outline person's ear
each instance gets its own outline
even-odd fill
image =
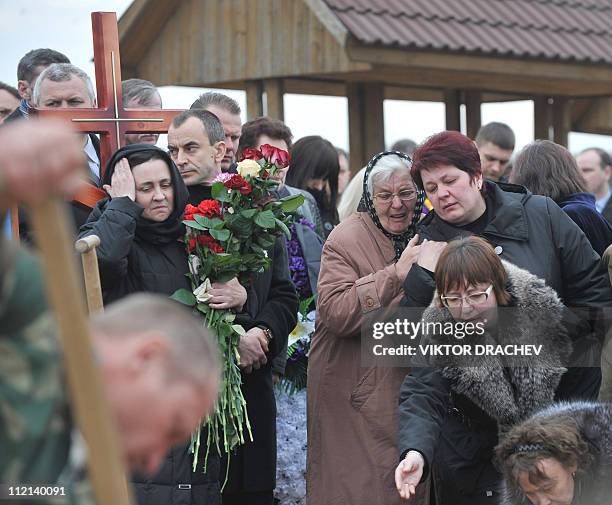
[[[606,181],[609,181],[611,176],[612,176],[612,166],[608,165],[604,168],[605,177]]]
[[[32,97],[32,93],[33,91],[28,82],[24,80],[19,80],[18,83],[18,87],[17,85],[18,92],[22,99],[24,99],[30,101]]]
[[[162,335],[158,333],[148,333],[137,337],[139,341],[135,342],[134,357],[136,369],[142,371],[147,369],[156,363],[158,363],[165,360],[169,353],[169,349],[167,339]]]
[[[225,141],[219,141],[214,144],[213,149],[214,147],[214,159],[215,163],[221,163],[226,152],[226,145]]]

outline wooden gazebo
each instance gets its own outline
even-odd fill
[[[201,86],[247,90],[247,117],[265,114],[283,119],[283,93],[348,96],[351,162],[353,169],[361,167],[370,156],[384,147],[383,99],[442,101],[446,104],[446,128],[459,130],[460,104],[466,104],[467,135],[474,135],[480,125],[481,102],[534,99],[536,138],[549,138],[566,145],[569,130],[612,135],[612,2],[606,0],[135,0],[118,22],[124,76],[145,78],[159,85]]]

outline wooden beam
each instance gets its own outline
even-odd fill
[[[465,94],[466,116],[466,134],[469,138],[474,139],[481,125],[481,93],[473,91],[466,91]]]
[[[551,126],[551,120],[549,100],[549,96],[536,96],[534,99],[534,139],[547,140],[551,138],[550,132]]]
[[[283,80],[284,93],[331,96],[346,96],[346,86],[343,81],[318,79],[305,79],[289,78]]]
[[[383,64],[415,68],[422,68],[439,69],[449,71],[456,70],[468,75],[472,72],[502,75],[506,77],[519,76],[524,78],[547,79],[559,79],[581,83],[600,82],[609,84],[612,79],[612,67],[603,65],[575,64],[513,58],[499,58],[427,51],[419,51],[371,46],[364,46],[352,41],[348,44],[347,51],[350,58],[357,62],[367,62],[377,65]]]
[[[384,86],[384,98],[391,100],[419,101],[444,102],[444,96],[442,91],[437,89],[419,88],[404,86],[388,86]]]
[[[446,130],[451,130],[460,131],[460,111],[461,99],[459,90],[452,89],[444,91],[444,100],[446,109],[445,114],[445,126]]]
[[[573,123],[572,131],[576,131],[606,135],[612,135],[612,97],[591,100],[588,109],[579,117],[577,121]],[[576,117],[573,110],[571,116]]]
[[[568,143],[568,136],[571,126],[570,104],[568,99],[564,97],[554,97],[553,108],[553,125],[554,137],[553,139],[556,143],[567,147]]]
[[[347,87],[349,119],[350,167],[353,174],[365,165],[373,155],[383,150],[385,145],[384,136],[383,88],[381,84],[365,83],[352,83]]]
[[[266,79],[263,85],[266,96],[266,107],[265,112],[267,116],[284,121],[284,104],[283,99],[284,93],[282,79]]]
[[[259,80],[254,80],[252,81],[247,81],[245,87],[246,87],[247,113],[247,120],[251,120],[255,118],[263,115],[263,83]]]
[[[332,35],[340,45],[341,47],[345,46],[348,35],[348,31],[344,24],[340,22],[338,17],[323,0],[304,0],[304,3],[311,9],[318,19]]]

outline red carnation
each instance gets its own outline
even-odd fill
[[[194,220],[194,216],[195,214],[199,214],[199,209],[196,207],[190,204],[188,204],[185,208],[183,218],[183,220]]]
[[[217,200],[207,199],[209,200],[204,200],[199,203],[197,210],[202,213],[206,217],[211,218],[218,217],[221,211],[219,203]]]
[[[255,148],[251,147],[252,148],[247,148],[243,150],[240,157],[240,161],[247,159],[251,159],[257,161],[263,158],[263,156],[262,152]]]
[[[222,253],[225,251],[219,242],[218,242],[208,234],[202,234],[198,236],[197,242],[202,246],[207,248],[211,251],[215,253]]]
[[[195,238],[190,238],[187,244],[187,252],[189,253],[193,252],[196,248],[196,243],[197,243]]]
[[[251,185],[241,176],[237,174],[233,174],[229,179],[224,182],[224,186],[229,189],[238,189],[242,195],[247,195],[251,193],[252,189]]]
[[[291,159],[290,154],[286,151],[275,147],[268,144],[263,144],[260,149],[263,156],[268,162],[274,164],[280,168],[284,168],[288,167]]]

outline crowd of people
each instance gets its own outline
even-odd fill
[[[38,48],[24,55],[17,68],[17,88],[0,84],[0,220],[18,205],[20,239],[30,246],[29,205],[55,195],[70,201],[76,237],[99,236],[97,254],[105,312],[90,320],[95,350],[137,504],[309,505],[468,504],[598,505],[610,502],[612,484],[612,341],[607,335],[608,309],[612,304],[612,202],[610,153],[594,147],[573,156],[566,148],[548,140],[536,140],[514,155],[515,137],[510,127],[497,121],[483,126],[474,139],[453,131],[439,132],[419,144],[404,138],[350,174],[350,154],[317,134],[294,140],[290,127],[276,118],[258,117],[242,124],[240,106],[228,96],[214,92],[203,93],[169,126],[167,151],[156,147],[158,135],[132,133],[102,168],[98,136],[73,133],[61,124],[32,118],[34,109],[95,107],[96,95],[88,75],[55,50]],[[229,310],[245,331],[239,340],[240,374],[253,438],[229,453],[201,436],[207,459],[192,462],[191,437],[215,405],[223,359],[209,330],[187,310],[167,298],[180,289],[192,290],[183,216],[186,207],[213,198],[212,184],[225,174],[235,174],[243,154],[266,145],[291,153],[291,162],[273,175],[276,199],[300,194],[303,200],[287,233],[265,249],[271,266],[246,280],[236,277],[210,285],[206,302],[211,308]],[[77,493],[74,449],[82,444],[69,411],[55,324],[47,307],[37,255],[0,235],[0,316],[3,348],[0,369],[0,482],[66,484]],[[477,355],[446,352],[405,356],[394,364],[365,359],[372,337],[370,321],[387,321],[390,313],[423,325],[411,338],[418,348],[540,347],[530,359],[490,352]],[[316,323],[308,336],[306,387],[290,393],[281,388],[295,346],[290,337],[309,312]],[[124,107],[162,108],[161,96],[153,83],[134,78],[121,83]],[[86,183],[107,194],[93,209],[70,197]],[[470,337],[456,331],[468,324],[483,331]],[[428,324],[451,331],[427,333]]]

